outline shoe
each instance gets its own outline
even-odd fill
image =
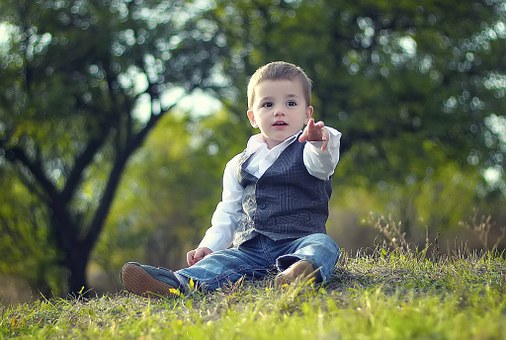
[[[279,287],[296,282],[310,282],[311,280],[315,283],[321,281],[321,277],[318,269],[315,269],[311,262],[304,260],[300,260],[293,264],[287,269],[276,276],[275,281],[275,286],[279,288]]]
[[[121,280],[124,287],[129,292],[146,297],[151,295],[156,296],[179,296],[187,291],[172,271],[164,268],[158,268],[133,262],[129,262],[124,265],[121,271]]]

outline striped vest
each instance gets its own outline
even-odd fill
[[[328,204],[332,191],[331,180],[321,180],[309,174],[303,162],[303,152],[305,143],[295,141],[286,148],[262,176],[258,179],[246,171],[249,157],[243,151],[235,171],[236,178],[243,188],[242,205],[243,212],[239,222],[239,227],[234,236],[234,246],[237,246],[258,234],[262,234],[274,240],[302,237],[314,233],[326,233],[325,225],[328,217]]]

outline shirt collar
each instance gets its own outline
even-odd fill
[[[256,134],[252,136],[249,138],[246,148],[246,154],[247,156],[251,155],[262,148],[267,148],[267,144],[264,140],[261,134]],[[280,148],[284,149],[285,148],[296,140],[301,131],[300,131],[295,134],[289,137],[282,142],[271,149],[272,150]]]

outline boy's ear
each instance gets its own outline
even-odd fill
[[[248,118],[253,128],[258,128],[258,125],[255,120],[254,115],[252,110],[248,110],[247,113]]]
[[[312,106],[308,106],[306,109],[305,114],[306,115],[305,119],[304,124],[307,124],[310,118],[311,119],[313,116],[314,108]]]

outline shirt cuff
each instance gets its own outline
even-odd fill
[[[207,232],[201,241],[198,247],[206,247],[212,250],[213,252],[219,250],[225,249],[230,245],[228,244],[224,244],[226,243],[223,236],[219,234],[214,232],[211,233]]]

